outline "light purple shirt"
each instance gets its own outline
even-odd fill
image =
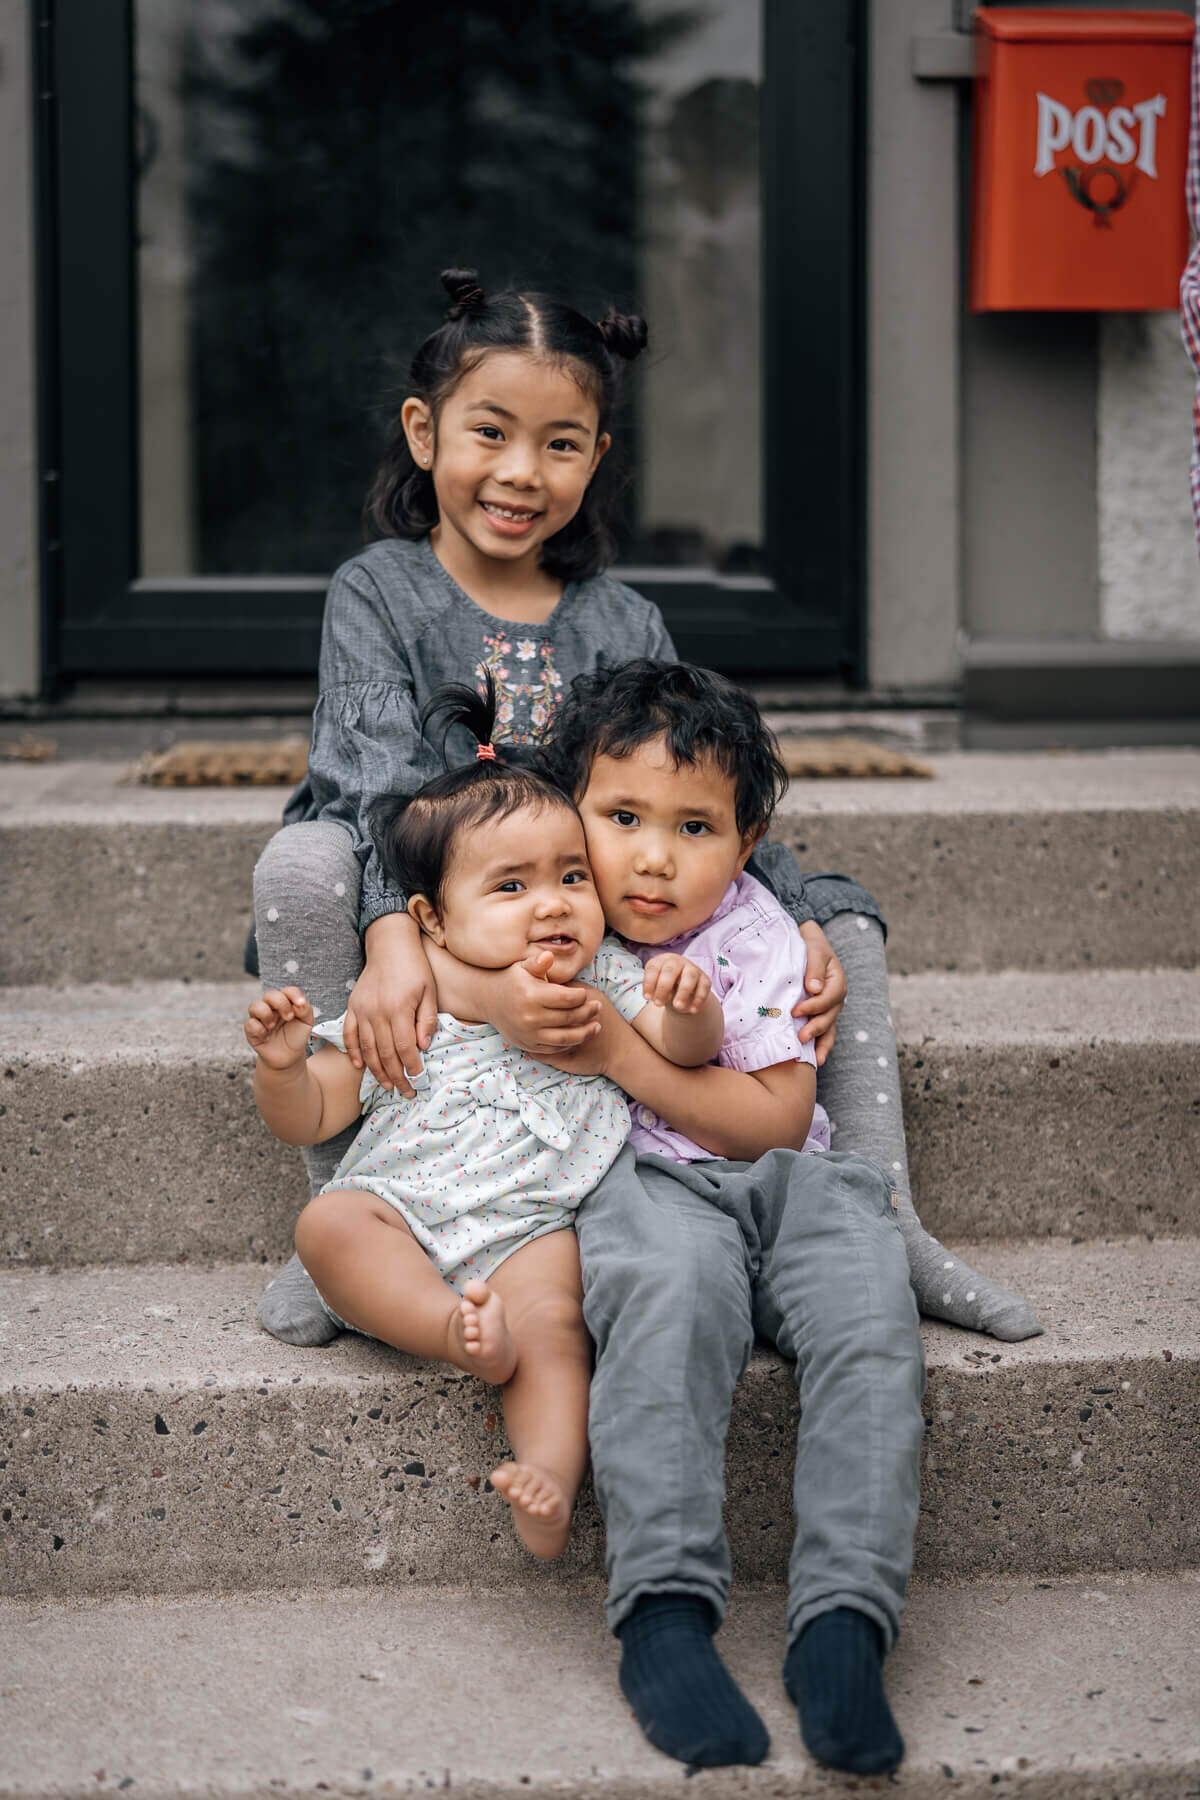
[[[791,1009],[805,993],[806,948],[796,926],[770,892],[744,872],[729,888],[713,916],[693,932],[659,945],[629,944],[644,965],[659,953],[672,952],[686,956],[707,974],[723,1010],[725,1026],[721,1048],[713,1061],[719,1066],[747,1073],[792,1060],[817,1065],[812,1043],[799,1044]],[[677,1161],[708,1159],[714,1155],[662,1121],[650,1108],[631,1100],[631,1143],[638,1152],[653,1152]],[[816,1105],[804,1151],[824,1151],[830,1148],[829,1120],[821,1107]]]

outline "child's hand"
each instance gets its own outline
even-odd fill
[[[597,1033],[600,998],[595,989],[582,982],[559,983],[549,978],[555,957],[549,949],[530,950],[523,961],[497,969],[483,969],[460,963],[433,945],[428,952],[437,983],[439,1005],[444,1010],[464,1019],[486,1019],[509,1044],[542,1060],[577,1049]]]
[[[247,1040],[263,1063],[273,1069],[284,1071],[304,1061],[314,1016],[313,1009],[297,987],[270,990],[251,1003],[244,1026]]]
[[[665,953],[651,959],[645,966],[644,995],[647,1001],[660,1006],[669,1006],[676,1012],[694,1015],[700,1011],[711,990],[710,978],[696,965],[683,956],[673,953]]]
[[[579,1049],[599,1032],[600,995],[585,982],[557,983],[548,978],[554,959],[550,950],[530,951],[525,960],[501,971],[488,971],[488,1006],[486,1016],[506,1040],[527,1053],[546,1060]]]
[[[366,1066],[384,1089],[395,1090],[406,1099],[415,1096],[411,1078],[421,1073],[424,1050],[429,1046],[436,1028],[438,998],[423,939],[415,922],[408,914],[392,914],[375,921],[367,930],[367,962],[347,1001],[344,1028],[345,1047],[356,1070]]]
[[[792,1008],[793,1017],[799,1021],[797,1035],[800,1042],[813,1041],[818,1067],[823,1066],[836,1040],[838,1018],[848,992],[847,980],[840,961],[820,926],[813,920],[798,927],[806,945],[807,965],[805,980],[806,996]]]

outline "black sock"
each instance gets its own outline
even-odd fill
[[[789,1649],[784,1666],[784,1685],[797,1708],[803,1741],[815,1760],[829,1767],[862,1774],[887,1772],[899,1765],[905,1747],[888,1704],[882,1680],[883,1655],[880,1630],[866,1614],[852,1608],[838,1608],[817,1616]]]
[[[761,1763],[770,1744],[766,1729],[725,1668],[712,1641],[714,1622],[711,1606],[699,1596],[681,1593],[644,1596],[617,1631],[622,1647],[620,1685],[650,1743],[683,1763],[699,1767]]]

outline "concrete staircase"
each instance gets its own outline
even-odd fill
[[[0,1602],[0,1795],[26,1800],[130,1790],[130,1796],[422,1792],[658,1796],[684,1773],[644,1745],[620,1698],[601,1613],[603,1533],[588,1494],[567,1557],[549,1569],[524,1559],[485,1474],[500,1455],[497,1395],[473,1380],[349,1337],[320,1352],[278,1346],[254,1326],[253,1302],[288,1247],[303,1190],[293,1156],[254,1117],[240,1019],[251,984],[238,974],[253,856],[277,821],[280,795],[268,792],[163,793],[119,786],[111,764],[13,768],[0,777],[0,856],[7,901],[0,953],[0,1524],[7,1598]],[[892,1786],[911,1794],[1003,1790],[1083,1800],[1200,1794],[1200,906],[1200,753],[935,757],[935,783],[829,782],[796,788],[780,826],[808,867],[850,868],[886,899],[915,1192],[930,1229],[1037,1302],[1046,1336],[1017,1346],[927,1324],[929,1425],[914,1595],[888,1681],[910,1755]],[[731,1432],[727,1513],[738,1581],[722,1648],[773,1731],[769,1764],[698,1777],[711,1794],[780,1795],[839,1786],[807,1763],[779,1681],[795,1406],[790,1370],[763,1352],[741,1386]]]

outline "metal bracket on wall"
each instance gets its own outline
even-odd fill
[[[911,42],[911,65],[914,79],[925,82],[942,81],[971,81],[975,71],[975,39],[972,33],[947,31],[913,35]]]

